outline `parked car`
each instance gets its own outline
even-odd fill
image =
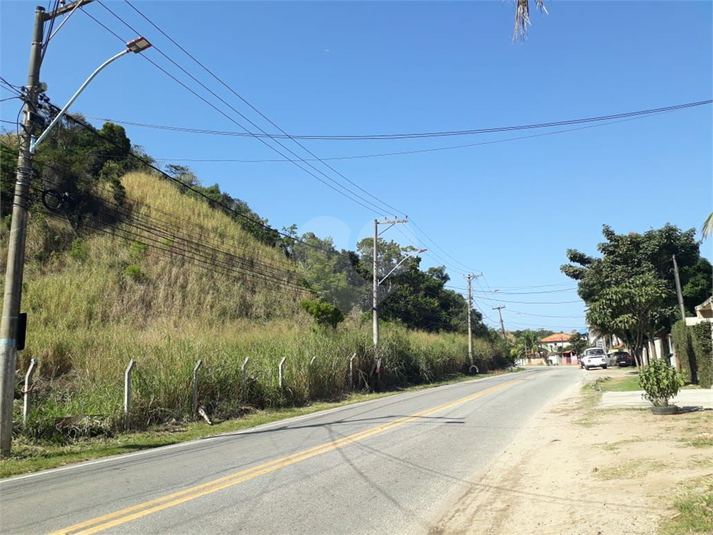
[[[581,359],[580,362],[581,367],[587,370],[591,369],[593,367],[601,367],[603,370],[608,368],[606,352],[600,348],[590,348],[585,350],[584,354]]]
[[[626,367],[635,365],[635,361],[632,355],[627,352],[619,351],[611,354],[612,357],[614,357],[616,365],[620,367]]]

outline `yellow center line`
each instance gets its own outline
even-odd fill
[[[346,446],[382,433],[418,419],[468,402],[472,400],[495,392],[520,382],[519,378],[439,406],[391,421],[341,438],[334,441],[315,446],[233,474],[114,512],[79,523],[51,533],[50,535],[67,535],[79,533],[87,535],[99,532],[215,492],[281,469],[291,465]]]

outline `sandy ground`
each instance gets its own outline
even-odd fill
[[[480,534],[497,535],[530,534],[617,535],[659,533],[663,522],[677,514],[672,505],[683,484],[700,477],[713,475],[713,451],[710,434],[713,429],[713,411],[693,412],[671,416],[655,416],[645,409],[600,410],[596,407],[594,391],[583,395],[580,384],[575,385],[530,421],[528,426],[486,472],[479,474],[470,488],[431,530],[431,535],[452,534]],[[587,382],[599,377],[623,375],[627,369],[581,372]]]

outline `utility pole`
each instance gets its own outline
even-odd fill
[[[498,310],[501,327],[502,336],[505,341],[506,337],[501,311],[502,309],[506,308],[504,305],[496,307],[493,307],[493,310]]]
[[[2,393],[0,400],[0,453],[4,456],[11,452],[14,387],[17,349],[16,344],[18,320],[20,311],[24,263],[27,220],[27,200],[32,165],[30,150],[32,125],[31,118],[34,114],[37,106],[40,80],[40,68],[46,16],[44,8],[39,6],[35,10],[35,20],[30,58],[28,80],[25,95],[24,115],[19,144],[19,153],[10,233],[8,239],[8,254],[2,317],[0,328],[0,386]]]
[[[676,258],[675,254],[672,256],[674,268],[675,282],[677,294],[681,315],[682,320],[685,322],[685,318],[686,318],[680,281],[678,267]]]
[[[471,312],[473,300],[472,299],[472,286],[471,282],[473,278],[476,278],[483,275],[481,274],[466,274],[468,288],[467,309],[467,317],[468,339],[468,355],[471,367],[474,363],[472,345],[472,331]]]
[[[378,289],[380,284],[378,274],[378,236],[396,224],[408,223],[408,218],[389,220],[385,219],[381,221],[374,219],[373,255],[373,267],[372,265],[373,275],[372,302],[372,319],[373,341],[375,356],[378,364],[379,325],[378,324]],[[390,225],[380,233],[378,229],[378,224]]]
[[[28,213],[26,205],[32,169],[32,155],[30,150],[32,141],[33,119],[36,115],[38,96],[41,91],[40,71],[43,54],[44,26],[46,22],[88,3],[94,0],[78,0],[47,14],[41,5],[36,8],[27,84],[24,94],[23,122],[19,142],[19,153],[10,232],[8,238],[8,253],[2,315],[0,326],[0,455],[5,456],[11,452],[14,385],[17,352],[18,320],[20,313]]]

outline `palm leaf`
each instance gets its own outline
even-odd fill
[[[513,41],[517,41],[518,38],[525,39],[527,35],[528,26],[531,26],[530,15],[530,0],[516,0],[516,9],[513,38]],[[548,13],[543,0],[535,0],[536,5],[540,11],[546,14]]]

